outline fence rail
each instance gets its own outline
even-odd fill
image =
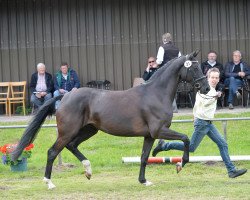
[[[224,136],[226,140],[227,138],[227,122],[230,121],[237,121],[250,120],[250,117],[242,117],[238,118],[216,118],[211,121],[221,121],[222,123]],[[0,129],[10,129],[25,128],[29,126],[27,125],[10,125],[8,126],[0,126]],[[193,123],[193,119],[186,119],[184,120],[172,120],[172,123]],[[57,125],[55,124],[45,124],[41,126],[43,127],[41,128],[46,128],[57,127]]]
[[[210,121],[221,121],[222,123],[223,132],[225,140],[227,140],[227,122],[230,121],[237,121],[250,120],[250,117],[243,117],[239,118],[216,118]],[[193,120],[173,120],[172,123],[189,123],[193,122]]]
[[[227,141],[227,121],[237,121],[250,120],[250,117],[244,117],[240,118],[216,118],[211,121],[221,121],[223,126],[223,129],[224,137]],[[8,126],[0,126],[0,129],[13,129],[26,128],[29,126],[27,125],[10,125]],[[193,123],[193,120],[191,119],[188,119],[184,120],[172,120],[172,123]],[[43,123],[42,128],[55,128],[58,126],[55,124],[44,124]],[[62,161],[61,152],[58,156],[58,164],[61,165],[62,165]],[[57,128],[56,130],[56,131],[58,135]]]

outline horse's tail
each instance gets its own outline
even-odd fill
[[[55,102],[62,99],[63,95],[62,95],[55,97],[45,102],[43,106],[42,105],[38,112],[33,118],[26,129],[23,135],[16,148],[12,153],[12,160],[15,161],[16,161],[21,154],[24,148],[30,144],[34,141],[37,134],[41,126],[44,122],[47,116],[53,114],[55,110],[54,107]]]

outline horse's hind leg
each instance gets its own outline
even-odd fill
[[[154,139],[150,137],[144,137],[144,141],[143,146],[141,158],[141,163],[139,175],[139,182],[147,186],[151,185],[152,183],[146,180],[145,177],[145,170],[147,163],[149,155],[150,152],[152,147],[155,140],[156,139]]]
[[[69,126],[65,123],[60,122],[59,124],[57,121],[58,132],[58,136],[56,141],[53,145],[48,151],[46,168],[45,173],[44,181],[48,184],[48,189],[52,189],[56,186],[51,182],[51,174],[54,161],[55,160],[57,156],[70,141],[77,135],[79,131],[81,126],[80,123],[75,123],[73,128]]]
[[[53,145],[48,151],[47,159],[47,163],[45,172],[45,176],[43,180],[45,181],[48,186],[48,189],[52,189],[56,187],[52,182],[51,179],[51,174],[54,160],[55,160],[57,156],[62,150],[69,141],[68,142],[65,138],[63,139],[62,137],[58,137],[56,141]]]
[[[85,169],[85,175],[89,180],[91,177],[92,173],[91,164],[89,160],[77,149],[78,145],[82,143],[84,141],[88,139],[97,133],[98,130],[93,126],[92,125],[88,125],[80,129],[77,136],[71,141],[66,145],[66,148],[74,154],[83,165]]]

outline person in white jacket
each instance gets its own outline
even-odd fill
[[[208,82],[210,86],[210,91],[205,95],[198,92],[197,91],[195,104],[193,109],[194,121],[194,131],[192,135],[189,148],[190,152],[194,152],[201,142],[205,135],[206,135],[212,140],[216,143],[220,151],[220,154],[224,162],[228,172],[229,178],[234,178],[244,174],[247,172],[247,169],[243,169],[237,170],[233,163],[231,162],[230,157],[228,151],[228,146],[226,141],[218,131],[211,121],[214,117],[216,109],[217,102],[217,98],[221,96],[221,92],[214,90],[219,81],[220,71],[216,68],[210,68],[207,73]],[[183,142],[165,142],[161,139],[156,147],[153,151],[153,156],[156,156],[159,152],[163,151],[167,151],[172,149],[179,150],[183,151],[184,147]]]

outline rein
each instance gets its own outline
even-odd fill
[[[201,80],[206,78],[206,76],[201,76],[203,77],[198,78],[193,81],[195,83]]]
[[[196,83],[201,80],[206,79],[206,76],[201,76],[203,77],[197,78],[195,80],[196,75],[195,72],[191,71],[188,67],[186,75],[186,79],[189,71],[193,73],[193,79],[192,83],[193,87],[197,88],[199,87],[196,87]],[[217,96],[212,96],[204,94],[204,96],[202,96],[198,91],[198,93],[200,96],[201,97],[204,99],[211,99],[219,97]],[[189,61],[193,63],[194,62],[198,63],[198,61]],[[191,64],[190,68],[192,66]]]

